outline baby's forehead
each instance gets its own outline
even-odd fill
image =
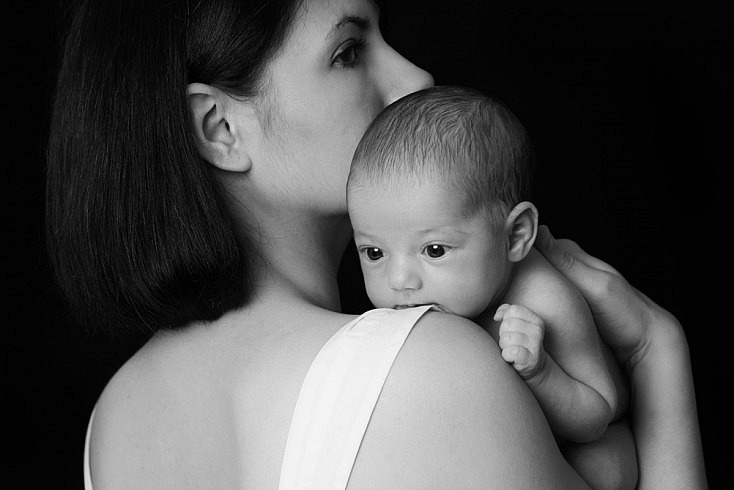
[[[457,222],[476,218],[479,213],[471,204],[465,194],[440,181],[410,182],[398,179],[394,181],[369,182],[351,187],[348,193],[348,211],[351,216],[358,215],[371,221],[378,218],[382,221],[397,221],[412,224],[416,221],[427,222]]]
[[[348,202],[357,205],[365,201],[372,201],[378,199],[384,201],[413,202],[431,200],[439,200],[451,205],[446,208],[454,209],[458,206],[463,208],[464,194],[445,181],[438,179],[428,179],[422,180],[395,176],[394,178],[386,177],[371,179],[366,179],[350,185],[347,192]]]

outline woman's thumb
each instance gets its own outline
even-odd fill
[[[538,249],[550,263],[579,288],[585,292],[584,284],[593,271],[585,261],[586,258],[591,258],[574,242],[567,239],[555,239],[546,225],[541,225],[538,229],[538,234],[535,244]]]

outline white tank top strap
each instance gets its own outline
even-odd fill
[[[364,434],[379,396],[393,363],[414,325],[433,306],[427,305],[400,310],[384,309],[370,310],[343,327],[326,342],[313,361],[302,385],[292,419],[281,470],[279,490],[311,489],[326,490],[343,490],[346,486]]]
[[[94,415],[96,410],[96,406],[95,406],[90,416],[85,437],[83,470],[84,472],[84,490],[93,490],[91,475],[90,462],[90,453],[89,449],[90,441],[90,437]]]

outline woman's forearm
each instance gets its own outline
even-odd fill
[[[707,488],[688,347],[680,324],[674,318],[662,312],[650,330],[651,337],[646,349],[630,359],[629,369],[632,383],[632,422],[637,448],[639,464],[639,488],[643,490],[651,488],[677,488],[694,489]]]

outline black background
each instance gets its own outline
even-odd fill
[[[490,92],[506,102],[530,130],[540,161],[534,193],[542,221],[558,236],[572,237],[588,251],[616,266],[631,282],[682,320],[690,345],[709,482],[716,489],[723,480],[730,457],[730,413],[724,413],[732,386],[731,339],[730,205],[724,213],[723,187],[731,173],[734,66],[731,22],[723,10],[700,2],[656,7],[640,4],[601,6],[523,2],[396,0],[383,7],[384,36],[404,55],[433,74],[437,84],[468,85]],[[6,278],[5,357],[8,379],[2,405],[12,413],[4,419],[10,430],[8,470],[26,482],[16,488],[81,488],[83,439],[89,413],[105,382],[144,339],[108,340],[82,332],[69,318],[51,281],[43,241],[43,148],[58,40],[58,2],[44,1],[7,5],[3,71],[5,214],[3,222]],[[343,288],[344,309],[353,313],[367,306],[359,281],[352,279]],[[354,259],[349,256],[342,269],[342,278],[356,275]]]

